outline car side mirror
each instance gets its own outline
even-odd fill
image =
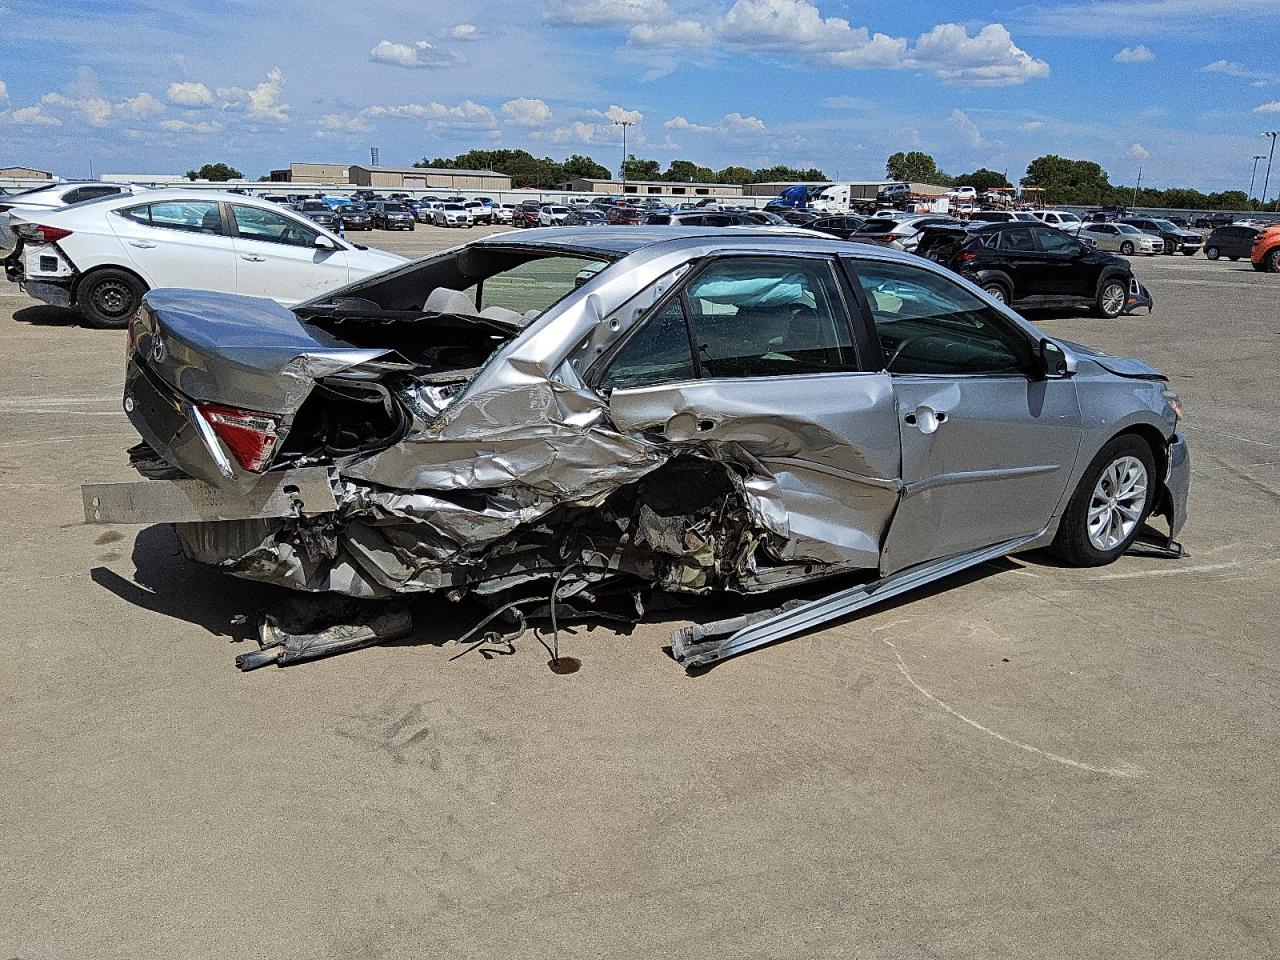
[[[1045,338],[1040,341],[1037,351],[1040,373],[1044,379],[1065,379],[1071,377],[1075,372],[1074,365],[1064,350],[1051,340]]]
[[[314,242],[314,246],[319,249],[328,250],[336,250],[337,248],[333,241],[324,236],[317,236]]]

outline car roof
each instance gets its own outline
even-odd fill
[[[855,254],[866,252],[844,241],[798,227],[764,226],[695,227],[681,225],[674,221],[671,225],[658,226],[600,227],[578,230],[571,227],[542,228],[498,234],[475,241],[473,246],[489,248],[502,247],[544,247],[549,250],[577,252],[587,255],[620,258],[644,249],[661,245],[673,250],[683,247],[701,247],[714,238],[718,247],[726,250],[741,249],[758,250],[762,239],[779,248],[805,252]],[[915,260],[910,254],[901,254],[894,259]],[[878,254],[882,252],[879,247],[869,248]],[[890,249],[884,253],[900,253]]]

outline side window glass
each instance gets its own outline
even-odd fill
[[[1079,252],[1079,244],[1066,234],[1054,229],[1043,229],[1034,231],[1041,247],[1044,252],[1054,254],[1069,254],[1073,255]]]
[[[857,370],[858,363],[847,318],[828,260],[744,257],[717,261],[693,279],[685,290],[691,313],[689,319],[701,372],[704,377],[759,377]]]
[[[999,232],[997,249],[1016,252],[1033,252],[1037,250],[1035,243],[1032,236],[1032,231],[1028,228],[1017,228]]]
[[[239,235],[243,238],[252,240],[307,247],[313,246],[316,239],[320,234],[316,231],[272,210],[233,204],[231,208],[235,219]]]
[[[153,203],[143,208],[130,208],[130,213],[144,209],[149,213],[149,218],[131,217],[150,226],[188,232],[218,235],[223,233],[220,211],[217,201],[166,201]]]
[[[888,371],[893,374],[1020,374],[1025,370],[1031,346],[1025,334],[1000,313],[952,281],[924,270],[897,264],[857,262],[853,265],[867,298]]]
[[[601,387],[607,389],[645,386],[694,378],[696,374],[691,355],[686,319],[678,297],[659,313],[646,319],[641,327],[623,347],[610,365],[601,382]]]

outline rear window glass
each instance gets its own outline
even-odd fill
[[[167,201],[131,207],[119,212],[128,219],[149,226],[215,235],[223,233],[221,217],[218,203],[214,201]]]

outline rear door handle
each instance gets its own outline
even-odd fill
[[[145,249],[152,249],[158,245],[154,242],[142,240],[129,240],[129,244],[135,247]]]
[[[242,255],[241,259],[251,262],[264,262],[266,258],[254,255]]]

